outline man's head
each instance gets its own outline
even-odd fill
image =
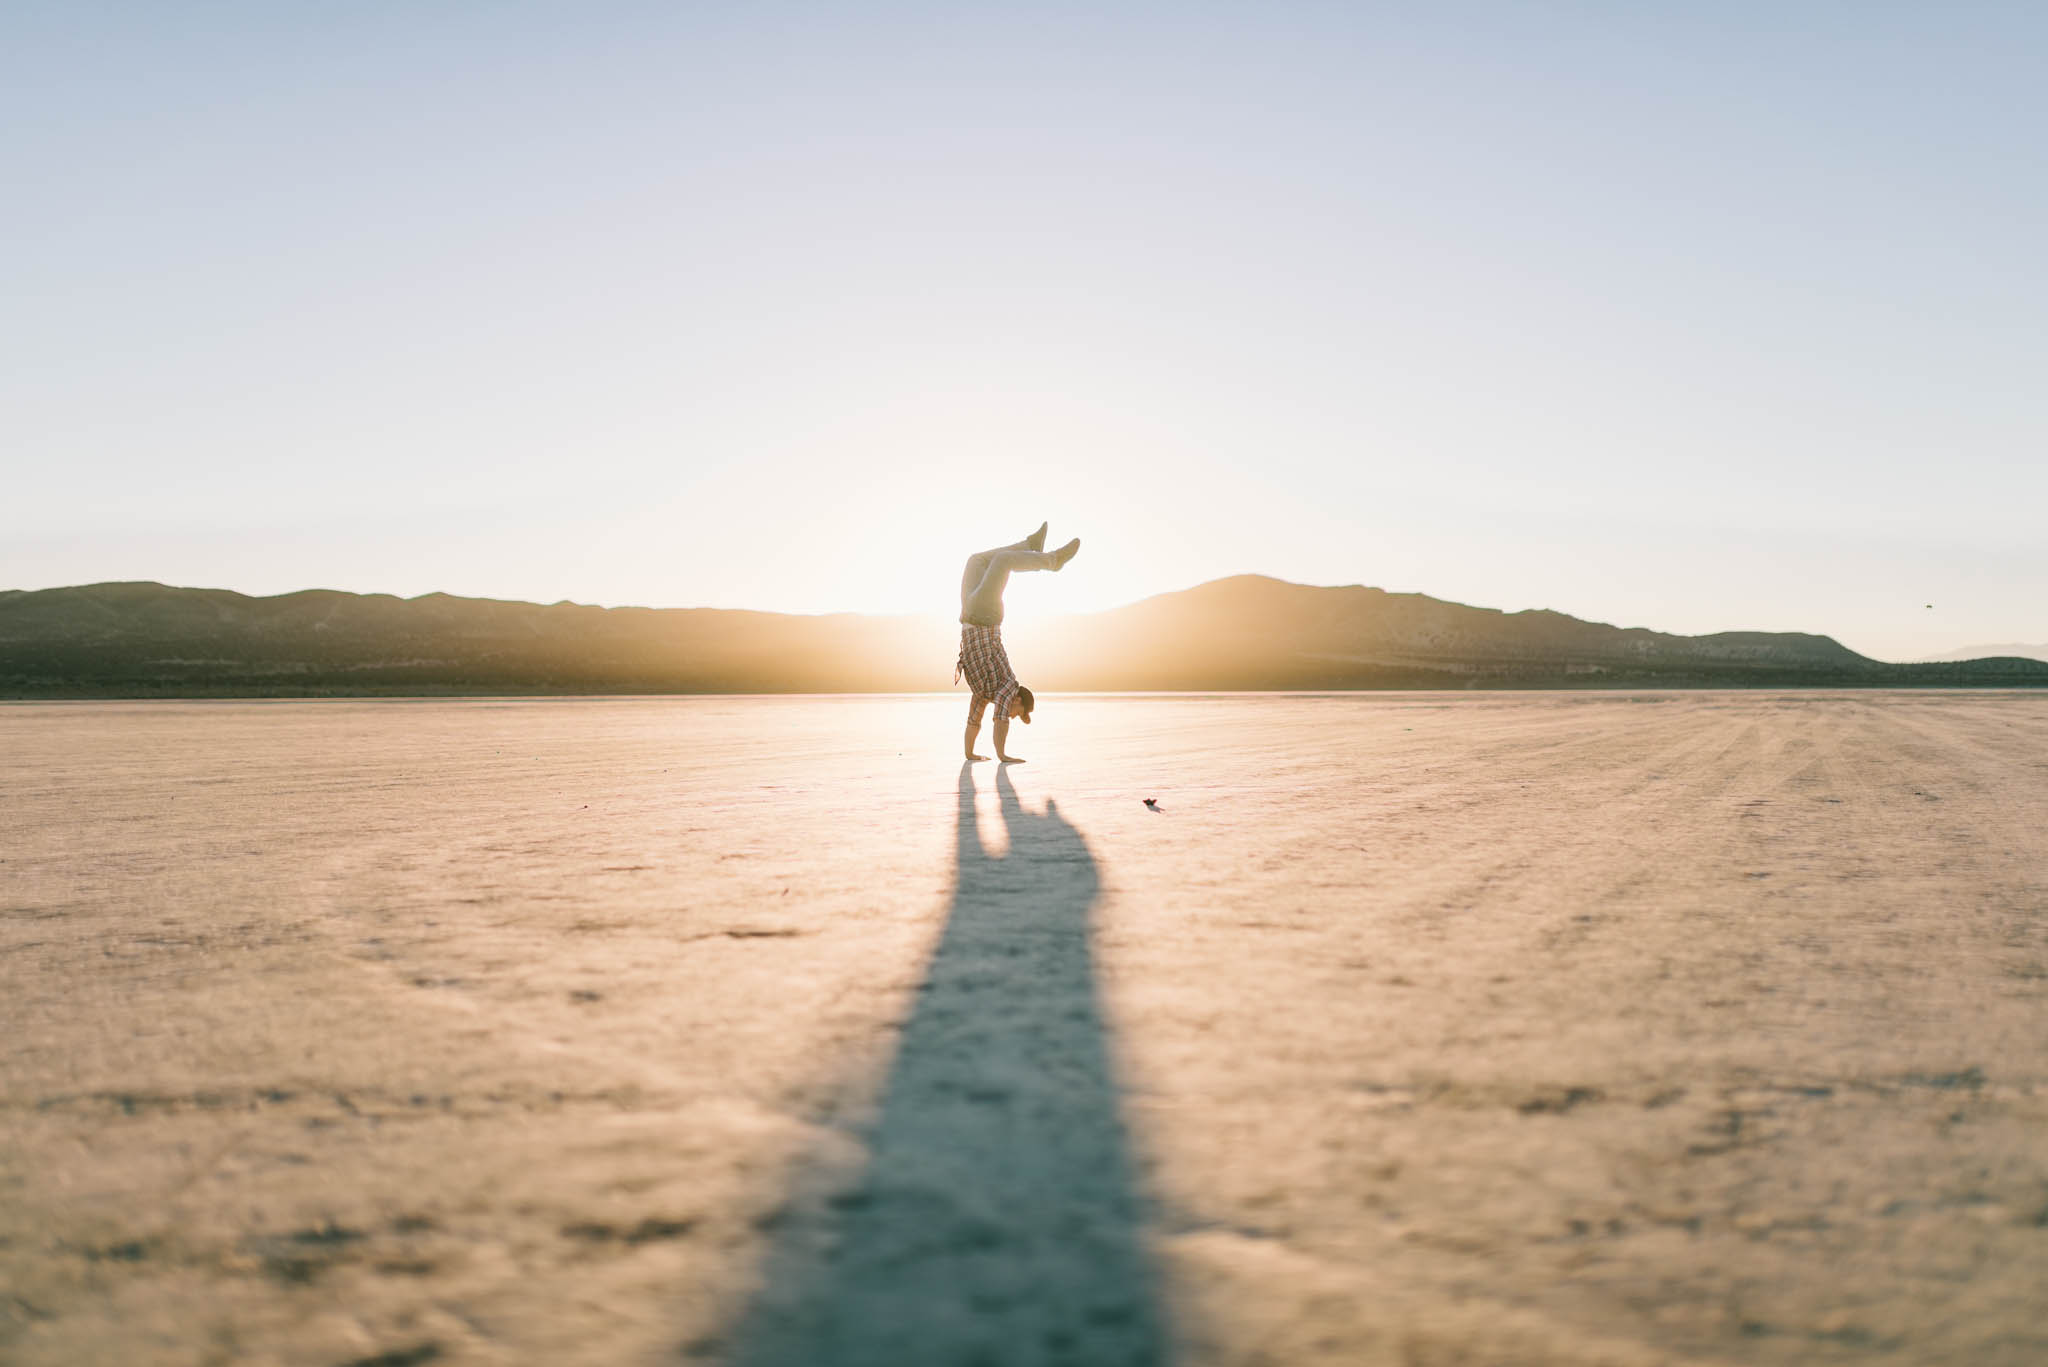
[[[1010,703],[1008,716],[1020,719],[1026,724],[1031,724],[1031,714],[1036,703],[1031,690],[1019,684]]]

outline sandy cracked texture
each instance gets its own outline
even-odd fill
[[[1524,1364],[2043,1362],[2048,1342],[2048,699],[2035,694],[1682,694],[1049,699],[1016,738],[1029,765],[960,767],[958,697],[0,706],[0,1359],[13,1364],[826,1363]]]

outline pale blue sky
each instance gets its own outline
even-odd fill
[[[139,577],[268,593],[303,587],[792,610],[949,611],[962,555],[1049,519],[1088,548],[1066,575],[1018,582],[1014,612],[1099,608],[1239,571],[1401,590],[1686,632],[1739,628],[1820,630],[1886,659],[2048,635],[2047,242],[2048,7],[2030,4],[447,5],[51,4],[0,7],[0,457],[0,588]]]

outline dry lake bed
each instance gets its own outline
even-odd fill
[[[1671,693],[1045,698],[1011,768],[960,763],[961,697],[0,705],[0,1360],[12,1364],[1003,1364],[2037,1364],[2048,1360],[2048,695],[1940,693]]]

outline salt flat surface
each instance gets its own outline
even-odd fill
[[[2048,1342],[2048,699],[2035,694],[1689,694],[1048,699],[1014,738],[1028,765],[959,764],[960,697],[9,705],[0,718],[0,1360],[18,1364],[659,1363],[2041,1363]]]

